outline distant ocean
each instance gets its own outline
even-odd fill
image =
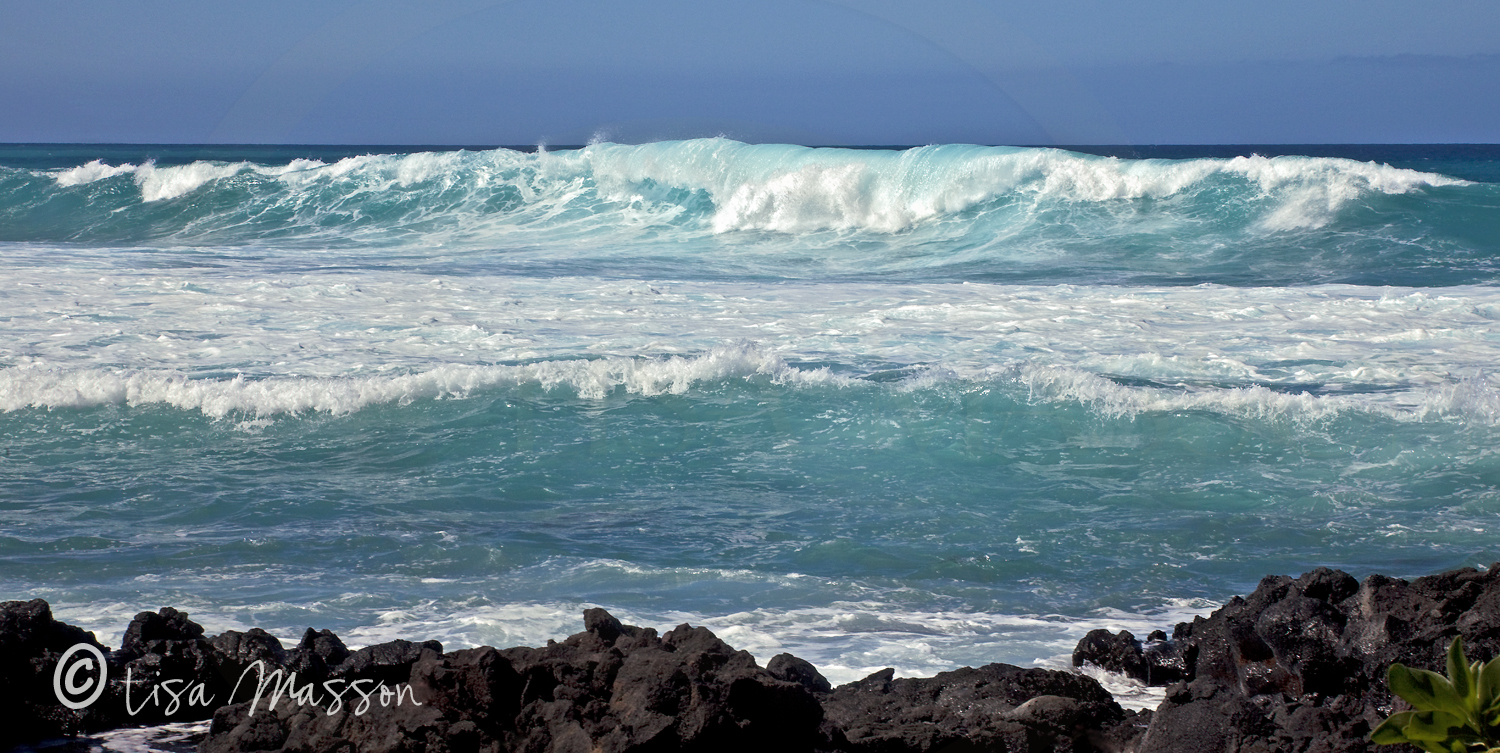
[[[1075,150],[951,145],[849,150],[709,140],[564,149],[423,151],[397,147],[0,146],[0,599],[47,598],[58,616],[115,645],[133,613],[174,605],[213,632],[262,626],[292,644],[306,627],[331,628],[351,644],[435,637],[446,646],[539,644],[581,630],[581,610],[597,605],[642,626],[704,625],[763,661],[785,650],[812,661],[837,684],[891,665],[903,677],[992,662],[1062,667],[1076,640],[1095,627],[1145,632],[1209,610],[1271,573],[1297,574],[1319,565],[1407,577],[1500,559],[1500,147],[1175,147]]]

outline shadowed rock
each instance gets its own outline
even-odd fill
[[[389,684],[407,682],[410,678],[412,665],[416,663],[427,650],[442,655],[442,646],[438,641],[430,640],[419,644],[400,639],[356,650],[330,671],[330,676],[348,681],[365,680]]]
[[[92,709],[129,724],[147,725],[208,719],[231,691],[235,677],[232,666],[204,635],[203,627],[189,619],[189,615],[167,606],[156,612],[143,611],[135,616],[127,628],[119,650],[110,655],[110,686]]]
[[[977,746],[966,749],[1004,752],[1069,750],[1093,751],[1104,745],[1101,730],[1124,721],[1125,713],[1095,680],[1082,675],[1043,669],[1026,669],[1004,664],[993,664],[978,668],[964,668],[932,677],[894,679],[892,669],[882,670],[862,680],[836,688],[823,704],[829,721],[843,733],[842,749],[886,753],[936,751],[959,745]]]
[[[1259,750],[1290,753],[1376,751],[1367,734],[1394,708],[1384,675],[1393,662],[1442,672],[1446,649],[1454,636],[1462,635],[1471,658],[1486,659],[1500,651],[1500,569],[1500,564],[1483,571],[1466,568],[1410,581],[1372,574],[1361,583],[1346,573],[1321,567],[1298,578],[1268,576],[1249,596],[1236,597],[1208,617],[1177,625],[1169,644],[1181,661],[1183,682],[1171,686],[1139,745],[1139,753],[1190,753],[1231,750]],[[1140,678],[1145,655],[1135,658],[1128,633],[1093,632],[1079,643],[1074,663],[1085,660]]]
[[[152,652],[152,646],[164,642],[191,642],[203,638],[204,628],[189,619],[187,614],[170,607],[164,607],[155,613],[145,611],[137,614],[128,626],[123,638],[121,647],[117,653],[123,661]]]
[[[815,693],[824,694],[832,691],[831,683],[810,663],[786,652],[775,656],[768,662],[767,671],[774,677],[781,680],[798,684]]]
[[[297,647],[287,654],[285,668],[306,681],[314,683],[321,683],[329,678],[333,669],[339,666],[350,657],[350,653],[340,638],[329,630],[316,631],[308,627]]]
[[[28,601],[0,601],[0,728],[5,736],[16,742],[30,741],[113,726],[113,720],[101,717],[98,712],[74,711],[57,702],[52,685],[56,665],[62,654],[75,644],[82,643],[107,651],[91,633],[55,620],[46,601],[35,599]]]
[[[259,661],[273,667],[281,667],[286,663],[287,654],[278,639],[259,628],[253,628],[247,632],[229,631],[209,639],[210,644],[221,657],[221,666],[236,677],[254,662]]]
[[[747,652],[734,650],[705,628],[683,625],[658,638],[655,630],[624,625],[603,610],[590,610],[585,617],[586,631],[541,648],[473,649],[443,655],[436,644],[421,645],[398,641],[355,652],[328,673],[335,682],[359,677],[392,685],[403,680],[410,691],[403,702],[356,707],[353,696],[336,705],[327,697],[320,708],[284,699],[271,707],[244,702],[218,710],[202,749],[206,753],[270,750],[315,752],[409,750],[432,751],[753,751],[775,747],[812,751],[821,741],[822,708],[807,688],[762,670]]]
[[[1091,664],[1112,672],[1123,674],[1148,685],[1164,686],[1183,679],[1185,664],[1176,646],[1160,631],[1153,631],[1144,644],[1128,631],[1123,630],[1113,634],[1103,629],[1097,629],[1088,633],[1077,645],[1072,655],[1072,666],[1077,667]]]

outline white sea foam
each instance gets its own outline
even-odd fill
[[[286,646],[296,645],[309,621],[318,623],[322,614],[336,615],[343,625],[335,630],[348,646],[356,648],[393,640],[439,640],[448,651],[475,646],[540,646],[582,631],[582,610],[601,605],[625,623],[655,628],[661,634],[681,624],[707,627],[733,647],[750,652],[763,667],[776,654],[789,653],[812,662],[834,685],[856,681],[889,666],[901,677],[924,677],[962,667],[998,662],[1071,671],[1071,650],[1091,629],[1128,630],[1141,637],[1158,628],[1170,633],[1176,624],[1210,612],[1217,605],[1201,599],[1177,599],[1141,614],[1108,609],[1084,616],[997,613],[938,609],[925,611],[895,604],[870,591],[868,599],[838,600],[817,607],[763,607],[728,613],[657,610],[634,605],[585,601],[493,602],[482,599],[431,599],[390,609],[366,608],[354,612],[356,624],[348,624],[352,612],[345,601],[377,601],[372,594],[351,594],[350,599],[314,604],[247,604],[234,607],[191,599],[175,603],[212,634],[228,630],[266,629]],[[606,578],[701,581],[718,579],[767,585],[779,580],[807,578],[742,571],[707,570],[631,572],[640,569],[629,563],[604,560],[579,563],[573,566]],[[129,616],[108,608],[96,614],[82,605],[62,605],[54,608],[57,618],[95,632],[108,645],[116,645]],[[1125,678],[1084,668],[1133,707],[1150,707],[1160,700],[1160,689],[1143,688]],[[296,614],[288,624],[256,615]]]
[[[196,162],[188,165],[158,168],[149,163],[136,170],[136,181],[141,190],[143,201],[151,202],[178,198],[198,188],[207,182],[233,176],[249,168],[247,163],[222,164]]]
[[[1330,286],[1299,288],[1125,288],[1076,286],[793,284],[775,285],[625,281],[582,278],[430,277],[389,271],[274,278],[217,274],[109,273],[46,266],[44,254],[33,267],[16,260],[6,289],[12,312],[0,340],[0,408],[57,407],[112,403],[172,405],[214,416],[356,411],[365,406],[454,396],[508,385],[537,384],[595,400],[617,389],[636,394],[680,393],[696,384],[753,374],[797,385],[846,384],[865,371],[906,370],[900,389],[926,389],[946,384],[1014,381],[1032,398],[1084,403],[1106,417],[1127,417],[1150,411],[1208,410],[1249,417],[1319,420],[1352,410],[1408,419],[1496,422],[1494,363],[1500,362],[1500,341],[1491,334],[1500,308],[1500,289],[1473,287],[1431,291]],[[820,366],[840,363],[842,377]]]
[[[275,177],[293,173],[303,172],[322,166],[322,162],[300,159],[283,166],[275,167],[261,166],[246,162],[220,163],[201,161],[179,166],[159,167],[149,163],[135,170],[135,179],[141,190],[143,202],[153,202],[178,198],[198,189],[207,183],[231,177],[246,172]]]
[[[711,223],[714,231],[765,230],[792,232],[852,228],[895,233],[936,217],[954,214],[1003,196],[1069,202],[1098,202],[1167,197],[1194,190],[1220,174],[1250,180],[1260,193],[1280,198],[1263,223],[1268,229],[1281,230],[1324,225],[1347,203],[1370,192],[1406,193],[1423,188],[1464,183],[1444,176],[1342,159],[1294,157],[1240,157],[1228,160],[1126,160],[1096,157],[1057,150],[939,146],[894,153],[745,145],[720,139],[634,147],[595,145],[557,159],[586,160],[595,179],[603,185],[655,182],[707,191],[718,206]]]
[[[582,630],[582,610],[602,605],[625,623],[653,627],[661,634],[681,624],[707,627],[733,647],[750,652],[762,666],[779,653],[789,653],[809,661],[834,685],[851,683],[890,666],[898,677],[926,677],[963,667],[999,662],[1084,673],[1099,681],[1127,708],[1153,708],[1162,700],[1162,690],[1092,667],[1072,668],[1070,658],[1075,643],[1092,629],[1129,630],[1141,636],[1159,628],[1170,632],[1175,624],[1211,610],[1212,606],[1196,600],[1169,609],[1136,615],[1114,612],[1083,618],[955,612],[915,612],[879,602],[843,602],[816,608],[784,609],[767,608],[728,614],[707,614],[681,611],[653,612],[590,602],[562,603],[508,603],[456,609],[433,602],[402,610],[397,617],[339,629],[340,638],[352,649],[393,640],[439,640],[447,651],[478,646],[541,646]],[[263,611],[285,605],[257,605],[221,615],[218,609],[199,609],[191,614],[212,633],[248,629],[239,613]],[[263,625],[286,646],[295,646],[305,625]],[[58,618],[89,629],[92,624],[62,609]],[[120,635],[121,628],[93,628],[103,638]]]
[[[597,401],[618,389],[637,395],[684,394],[699,384],[763,375],[772,383],[790,386],[872,387],[870,383],[821,368],[806,370],[789,366],[777,356],[751,348],[721,348],[697,357],[549,361],[517,366],[442,366],[423,372],[385,376],[325,378],[194,378],[178,373],[89,370],[63,371],[34,367],[0,368],[0,411],[10,412],[27,408],[79,408],[110,404],[137,406],[160,404],[221,419],[235,414],[253,417],[311,413],[344,415],[375,405],[408,404],[416,400],[465,398],[479,391],[530,384]],[[1456,420],[1490,426],[1500,424],[1500,388],[1483,377],[1410,394],[1404,400],[1372,399],[1368,396],[1322,395],[1276,391],[1258,385],[1224,388],[1167,388],[1124,385],[1087,371],[1044,365],[965,376],[946,369],[923,369],[893,386],[904,391],[933,389],[965,380],[987,382],[999,377],[1013,377],[1033,400],[1080,403],[1106,419],[1131,419],[1146,413],[1205,411],[1263,421],[1320,422],[1343,413],[1371,413],[1398,421]]]
[[[284,176],[305,173],[324,164],[316,160],[296,159],[283,166],[267,166],[246,162],[226,163],[199,161],[184,165],[159,167],[153,161],[137,166],[127,162],[113,167],[97,159],[81,166],[53,172],[53,176],[59,186],[83,185],[123,174],[133,174],[144,202],[153,202],[177,198],[192,192],[213,181],[248,172],[269,176]]]
[[[682,394],[698,382],[764,374],[776,383],[846,384],[851,382],[824,369],[802,370],[789,367],[778,356],[749,348],[728,346],[691,359],[675,356],[659,359],[607,359],[551,361],[515,366],[481,366],[447,365],[418,373],[376,377],[334,378],[274,377],[252,381],[240,376],[228,379],[193,379],[179,373],[86,371],[60,371],[31,367],[0,369],[0,409],[84,407],[116,403],[135,405],[163,404],[217,418],[235,414],[265,416],[313,412],[343,415],[375,404],[405,404],[417,399],[465,397],[474,391],[521,384],[536,384],[547,390],[563,388],[584,399],[601,399],[617,388],[640,395]]]
[[[115,166],[111,166],[97,159],[84,165],[55,173],[55,179],[58,185],[65,187],[86,184],[118,175],[131,173],[137,170],[137,166],[127,163]]]
[[[1242,174],[1257,183],[1261,191],[1267,193],[1279,192],[1283,197],[1279,206],[1263,219],[1263,223],[1268,229],[1281,230],[1323,226],[1330,222],[1341,208],[1369,193],[1402,194],[1428,187],[1459,185],[1466,182],[1439,175],[1381,165],[1338,159],[1289,156],[1270,159],[1256,156],[1235,158],[1221,165],[1225,172]]]
[[[1301,424],[1317,423],[1344,413],[1368,413],[1399,421],[1451,420],[1484,426],[1500,426],[1500,385],[1481,373],[1456,383],[1415,390],[1398,395],[1345,395],[1279,391],[1258,385],[1222,388],[1200,387],[1150,388],[1123,385],[1093,373],[1075,369],[1029,366],[1018,370],[1017,378],[1035,399],[1081,403],[1105,418],[1132,418],[1147,413],[1171,413],[1185,411],[1204,411],[1262,421],[1288,421]]]
[[[1360,407],[1358,403],[1347,399],[1275,392],[1259,386],[1227,389],[1169,390],[1125,386],[1092,373],[1072,369],[1049,367],[1028,367],[1019,372],[1018,379],[1036,398],[1083,403],[1104,416],[1111,418],[1133,417],[1146,412],[1167,412],[1189,410],[1206,410],[1262,419],[1288,417],[1300,420],[1320,420],[1345,409]]]
[[[886,197],[875,195],[869,171],[861,164],[846,164],[826,166],[804,166],[794,171],[784,172],[761,182],[741,184],[728,196],[720,200],[720,206],[713,219],[713,229],[717,232],[747,229],[765,229],[789,232],[833,228],[863,227],[890,232],[907,227],[920,217],[931,216],[931,210],[917,205],[893,203]]]
[[[153,753],[157,751],[181,749],[186,745],[200,739],[209,731],[210,723],[198,722],[160,725],[143,727],[130,727],[98,733],[92,737],[106,753]]]
[[[1484,425],[1500,425],[1500,389],[1493,380],[1483,375],[1476,375],[1455,383],[1443,385],[1424,392],[1416,413],[1423,418],[1429,415],[1446,416],[1459,416]]]

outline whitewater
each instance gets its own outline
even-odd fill
[[[1146,633],[1203,612],[1272,573],[1296,574],[1319,565],[1408,577],[1500,560],[1494,541],[1500,504],[1500,151],[1443,147],[1111,156],[1058,149],[945,145],[900,149],[833,149],[702,140],[636,145],[440,151],[305,147],[0,146],[0,595],[50,600],[58,616],[115,643],[134,612],[174,605],[214,632],[260,626],[291,642],[305,627],[331,628],[353,644],[436,637],[447,646],[537,644],[577,631],[582,608],[600,605],[634,625],[703,624],[762,659],[790,650],[842,683],[890,665],[902,677],[997,661],[1062,667],[1075,641],[1096,626]],[[1127,700],[1151,696],[1111,680]]]

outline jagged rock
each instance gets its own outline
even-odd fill
[[[616,618],[603,608],[591,608],[584,611],[584,621],[585,631],[595,635],[608,645],[612,645],[621,635],[626,633],[626,627]]]
[[[659,638],[654,630],[624,625],[601,609],[585,615],[586,631],[542,648],[474,649],[444,655],[435,643],[421,645],[398,641],[354,652],[328,673],[335,684],[357,678],[380,683],[408,682],[410,703],[371,704],[361,714],[350,696],[340,707],[301,705],[285,699],[271,707],[243,702],[216,712],[203,753],[238,753],[242,751],[438,751],[750,751],[776,747],[810,751],[821,742],[822,709],[807,687],[780,679],[756,665],[749,653],[732,649],[705,628],[683,625]],[[315,633],[303,645],[313,648]]]
[[[1462,635],[1471,659],[1488,659],[1500,652],[1500,566],[1481,571],[1469,567],[1407,582],[1375,574],[1360,582],[1346,573],[1321,567],[1298,578],[1268,575],[1250,595],[1234,598],[1210,616],[1177,625],[1169,645],[1181,656],[1184,682],[1170,688],[1140,744],[1140,752],[1258,750],[1290,753],[1374,751],[1367,734],[1392,710],[1394,701],[1385,683],[1385,672],[1393,662],[1442,672],[1447,647],[1455,635]],[[1127,669],[1131,652],[1119,636],[1089,634],[1074,654],[1103,665],[1118,653],[1126,657],[1114,665]]]
[[[449,724],[436,708],[409,703],[399,706],[375,706],[360,714],[354,704],[344,704],[336,708],[326,708],[283,698],[274,704],[258,706],[252,710],[250,702],[220,708],[214,715],[208,735],[199,746],[200,753],[238,753],[252,751],[280,751],[286,753],[344,753],[350,751],[384,752],[389,751],[420,751],[434,753],[466,753],[479,750],[472,724]]]
[[[222,660],[222,655],[209,640],[203,639],[203,627],[190,620],[189,615],[165,606],[155,613],[147,611],[137,614],[128,627],[119,650],[109,656],[111,685],[96,704],[100,712],[143,725],[208,719],[233,689],[232,673]]]
[[[1263,710],[1243,694],[1225,686],[1214,679],[1205,677],[1190,683],[1180,683],[1169,689],[1167,700],[1155,711],[1150,725],[1140,743],[1138,753],[1222,753],[1226,751],[1277,751],[1276,727]]]
[[[954,745],[969,745],[985,751],[1005,752],[1069,750],[1090,751],[1100,744],[1100,729],[1123,721],[1125,713],[1096,681],[1082,675],[1043,669],[1026,669],[1004,664],[993,664],[978,668],[964,668],[932,677],[893,679],[893,669],[882,670],[862,680],[838,687],[823,702],[828,719],[844,734],[846,750],[887,753],[931,751]]]
[[[1081,667],[1087,663],[1146,682],[1147,675],[1142,654],[1142,645],[1130,631],[1121,630],[1117,633],[1111,633],[1105,629],[1095,629],[1082,638],[1073,651],[1071,660],[1074,667]]]
[[[15,742],[31,741],[105,728],[115,721],[89,709],[77,711],[65,707],[55,699],[53,680],[58,661],[69,648],[80,643],[92,646],[103,652],[108,651],[92,633],[55,620],[47,602],[41,599],[0,602],[0,732]]]
[[[705,628],[683,625],[660,636],[652,629],[625,625],[601,608],[584,613],[585,631],[541,648],[471,649],[444,654],[437,642],[394,641],[351,652],[333,632],[309,630],[290,652],[265,631],[229,632],[209,638],[185,615],[169,608],[137,615],[120,650],[108,655],[108,684],[96,704],[77,712],[53,702],[52,681],[60,654],[80,642],[105,650],[90,634],[54,620],[45,601],[0,603],[0,726],[11,739],[25,740],[170,719],[213,718],[203,753],[418,751],[440,753],[686,751],[989,751],[993,753],[1110,751],[1161,752],[1374,753],[1367,734],[1394,706],[1383,677],[1392,661],[1440,671],[1451,637],[1462,634],[1471,658],[1485,660],[1500,651],[1500,564],[1488,570],[1463,569],[1411,581],[1371,575],[1361,583],[1338,571],[1320,569],[1296,578],[1273,576],[1208,616],[1138,640],[1128,632],[1095,631],[1081,642],[1074,660],[1142,674],[1149,683],[1180,675],[1156,712],[1123,712],[1096,682],[1081,674],[995,665],[898,680],[889,668],[834,689],[810,663],[784,653],[762,667]],[[258,661],[262,671],[231,700],[226,689]],[[181,697],[150,693],[174,683]],[[205,703],[192,704],[188,686],[198,687]],[[125,672],[135,681],[127,704]]]
[[[400,639],[364,648],[350,654],[339,664],[330,670],[329,675],[346,681],[365,680],[390,684],[409,681],[412,666],[420,659],[425,651],[442,654],[442,646],[438,641],[430,640],[419,644]]]
[[[50,652],[61,653],[77,643],[86,643],[107,651],[92,633],[56,620],[51,613],[49,604],[43,599],[0,602],[0,667],[26,658],[38,657]]]
[[[1080,667],[1087,663],[1130,677],[1148,685],[1164,687],[1180,680],[1184,677],[1185,664],[1175,644],[1171,643],[1162,631],[1153,631],[1144,644],[1128,631],[1122,630],[1113,634],[1104,629],[1097,629],[1088,633],[1077,645],[1072,655],[1072,666]]]
[[[227,631],[208,640],[220,657],[222,668],[237,677],[254,662],[260,661],[271,668],[285,666],[288,655],[278,639],[258,627],[245,632]]]
[[[815,693],[824,694],[832,691],[831,683],[810,663],[786,652],[775,656],[768,663],[766,669],[772,676],[784,681],[796,683]]]
[[[734,650],[705,628],[682,625],[658,639],[654,630],[622,625],[600,609],[586,615],[586,631],[544,648],[503,651],[524,680],[511,750],[567,750],[575,745],[598,751],[666,750],[705,751],[762,750],[772,746],[811,751],[820,738],[821,708],[807,687],[779,679],[757,665],[747,652]]]
[[[188,615],[170,607],[163,607],[156,613],[144,611],[137,614],[128,626],[117,654],[124,661],[150,653],[150,644],[160,641],[194,641],[203,637],[204,629],[189,619]]]
[[[1170,641],[1164,632],[1157,630],[1149,634],[1143,649],[1142,659],[1146,670],[1145,677],[1142,681],[1151,686],[1167,685],[1180,681],[1186,676],[1186,663],[1176,644]]]
[[[321,683],[329,678],[332,670],[340,665],[349,658],[350,653],[340,638],[329,630],[316,631],[309,627],[304,633],[299,645],[287,654],[285,666],[288,671],[294,672],[302,679],[317,684]]]
[[[494,648],[482,647],[457,651],[446,655],[426,651],[412,669],[411,682],[418,696],[450,718],[472,723],[477,731],[497,741],[513,729],[522,693],[522,678],[511,663]]]
[[[521,680],[508,661],[492,648],[470,649],[443,655],[429,645],[394,642],[371,647],[349,672],[315,688],[309,704],[286,697],[272,704],[270,696],[218,709],[200,750],[204,753],[238,753],[246,751],[295,751],[318,753],[357,751],[421,751],[435,753],[463,753],[506,750],[504,742],[514,723]],[[400,681],[391,681],[397,666],[407,667]],[[416,659],[406,662],[411,647],[418,649]],[[342,692],[337,701],[327,689],[331,687]],[[395,694],[389,697],[378,689],[383,685]],[[373,674],[360,674],[370,667],[379,667]]]

